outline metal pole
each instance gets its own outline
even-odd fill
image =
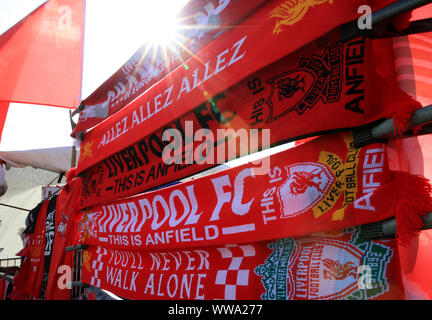
[[[373,139],[382,139],[387,138],[393,136],[394,132],[394,123],[393,119],[388,119],[377,125],[371,129],[371,135]],[[416,110],[413,115],[409,121],[409,125],[411,128],[432,121],[432,105]]]
[[[362,225],[360,227],[361,232],[363,236],[364,240],[376,240],[383,239],[394,238],[397,231],[397,224],[395,218],[392,218],[387,220],[381,221],[374,223]],[[421,217],[424,223],[422,230],[432,229],[432,212],[424,216]]]
[[[341,41],[346,42],[350,41],[362,35],[366,36],[373,33],[373,29],[379,24],[408,11],[413,10],[428,4],[432,3],[432,0],[400,0],[387,6],[372,13],[372,29],[359,29],[357,20],[352,21],[345,24],[340,27],[341,33]]]
[[[30,212],[31,210],[26,209],[14,206],[1,203],[0,204],[2,206],[4,206],[12,208],[19,210]]]
[[[374,25],[411,10],[413,10],[425,5],[432,3],[432,0],[400,0],[393,3],[373,13],[372,14],[372,24]]]

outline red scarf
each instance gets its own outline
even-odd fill
[[[51,259],[48,282],[46,290],[46,300],[69,300],[71,294],[70,289],[65,288],[65,283],[73,280],[67,277],[72,275],[73,267],[73,252],[65,252],[66,246],[75,245],[78,227],[78,222],[81,217],[78,210],[78,199],[80,194],[81,184],[81,179],[73,179],[64,186],[58,195],[56,209],[56,224],[55,222],[56,232]]]
[[[107,80],[94,92],[82,102],[85,108],[80,114],[77,125],[70,136],[75,137],[77,132],[86,131],[120,110],[173,70],[183,62],[199,51],[224,32],[234,27],[263,4],[264,0],[240,0],[233,2],[226,1],[221,4],[214,0],[200,0],[189,2],[179,15],[183,28],[179,31],[182,35],[178,41],[183,42],[179,45],[175,43],[163,51],[159,48],[142,47],[114,74]],[[296,10],[294,6],[291,12],[285,12],[281,15],[277,8],[269,13],[269,17],[277,19],[274,29],[275,32],[280,32],[284,25],[295,24],[296,20],[301,19],[314,7],[306,1],[296,6],[302,6],[302,10]],[[369,0],[374,9],[378,9],[394,0]],[[355,0],[350,15],[342,9],[337,15],[345,14],[352,19],[358,18],[354,14],[359,4]],[[403,26],[407,19],[398,18],[396,22]],[[334,3],[332,9],[340,11],[341,6],[336,8]],[[213,23],[216,16],[218,23]],[[336,5],[342,6],[341,2]],[[195,30],[200,30],[199,34]]]
[[[227,30],[240,22],[265,1],[263,0],[248,0],[226,1],[221,4],[216,0],[190,1],[178,16],[182,27],[180,31],[181,37],[176,40],[180,43],[174,43],[164,50],[160,48],[150,48],[150,46],[143,46],[114,74],[87,98],[83,102],[85,109],[81,112],[76,126],[72,133],[73,138],[78,132],[87,130],[123,108],[125,106],[178,66]]]
[[[128,146],[153,133],[188,112],[202,103],[257,71],[309,43],[343,23],[358,18],[357,7],[365,1],[339,1],[335,3],[325,2],[307,10],[307,15],[289,16],[281,21],[275,13],[286,0],[268,2],[242,23],[219,37],[209,45],[181,65],[127,106],[87,133],[82,145],[78,167],[78,173]],[[360,74],[349,73],[351,93],[355,95],[361,85]],[[352,50],[349,57],[351,67],[355,68],[362,60],[363,49]],[[327,103],[337,98],[335,91],[329,89]],[[323,71],[323,65],[313,63],[307,67],[316,68],[317,72]],[[322,17],[331,15],[331,19],[322,24]],[[295,67],[299,66],[300,61],[295,61]],[[366,66],[373,72],[373,65]],[[295,27],[290,27],[288,23],[294,23]],[[305,58],[310,58],[309,51]],[[357,107],[354,101],[352,108]],[[331,86],[338,86],[335,82]],[[323,52],[317,53],[322,56]]]
[[[90,208],[85,210],[81,230],[81,241],[86,244],[125,249],[163,249],[183,247],[218,245],[229,243],[239,243],[306,235],[311,233],[331,230],[378,221],[395,216],[398,220],[398,230],[403,242],[422,227],[420,216],[432,211],[431,188],[426,179],[401,172],[389,171],[384,144],[374,144],[358,149],[352,147],[352,134],[335,134],[321,137],[293,148],[262,159],[261,167],[253,162],[166,188]]]
[[[16,255],[25,257],[20,269],[16,276],[14,278],[14,287],[11,293],[11,299],[21,299],[25,297],[34,298],[38,299],[40,295],[40,291],[44,272],[44,256],[46,241],[45,237],[46,223],[46,217],[49,200],[45,200],[39,211],[37,218],[36,225],[33,234],[31,234],[23,249]]]
[[[7,290],[9,283],[6,279],[0,278],[0,300],[6,300],[6,296]]]
[[[392,240],[380,241],[363,241],[357,229],[353,229],[350,233],[336,232],[297,239],[291,238],[237,245],[228,245],[216,247],[204,247],[182,250],[160,251],[120,251],[99,247],[90,247],[84,254],[82,273],[83,282],[106,290],[124,298],[136,300],[142,299],[209,300],[274,300],[353,299],[358,300],[381,299],[404,299],[396,241]]]
[[[296,137],[363,125],[384,118],[394,118],[398,127],[403,127],[413,110],[422,106],[399,89],[393,80],[384,80],[376,74],[371,42],[367,39],[357,38],[343,45],[339,42],[332,41],[339,36],[334,31],[325,38],[320,39],[248,77],[229,89],[217,95],[150,135],[133,144],[126,142],[120,151],[84,171],[84,184],[81,206],[85,207],[132,195],[186,177],[214,166],[224,146],[213,148],[213,143],[197,137],[192,143],[194,134],[200,129],[210,129],[216,143],[218,129],[244,131],[270,129],[270,143],[273,145]],[[167,128],[176,129],[182,134],[182,150],[186,152],[183,161],[178,161],[173,165],[168,165],[162,158],[162,151],[167,142],[163,142],[163,133]],[[86,137],[81,149],[80,164],[104,158],[105,147],[110,149],[112,133],[107,133],[100,137],[108,142],[104,145],[100,144],[100,151],[91,151],[98,149],[95,141]],[[193,164],[191,158],[196,160],[201,149],[210,143],[215,152],[204,161]],[[246,150],[231,149],[239,156],[258,151],[249,146],[247,141],[242,143]],[[139,123],[142,113],[132,112],[132,123]],[[227,132],[229,137],[235,138],[234,134]],[[322,43],[327,43],[326,47],[322,49]],[[123,130],[123,124],[118,129]],[[232,138],[234,143],[239,141]]]

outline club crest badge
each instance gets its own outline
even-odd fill
[[[383,294],[390,289],[386,278],[386,271],[392,255],[392,249],[384,244],[370,241],[354,242],[358,230],[352,233],[351,241],[345,241],[340,238],[314,237],[299,239],[288,238],[279,240],[268,245],[272,252],[263,265],[258,266],[255,270],[256,274],[262,277],[262,283],[266,292],[260,297],[264,300],[303,300],[357,299],[362,300],[374,298]],[[369,268],[369,286],[362,285],[364,278],[363,268]]]
[[[88,238],[96,238],[98,237],[98,233],[99,227],[97,221],[98,216],[102,213],[100,212],[92,212],[88,211],[83,213],[83,219],[81,223],[80,230],[80,234],[82,242],[83,241]]]
[[[102,190],[100,186],[102,182],[104,171],[102,164],[98,164],[97,166],[87,169],[83,177],[83,181],[82,186],[83,186],[81,203],[83,203],[85,199],[90,197],[93,195],[99,196]]]
[[[291,218],[306,212],[314,207],[328,192],[335,179],[329,169],[325,165],[318,163],[307,162],[303,163],[299,163],[285,167],[287,178],[285,182],[278,188],[278,198],[282,208],[282,213],[281,218]]]
[[[61,214],[61,219],[59,225],[58,223],[57,231],[63,239],[65,239],[65,235],[67,228],[68,220],[68,216],[64,213]]]
[[[93,142],[86,142],[88,143],[84,143],[81,148],[80,159],[81,160],[86,159],[84,158],[89,158],[93,157]]]
[[[301,58],[297,67],[298,68],[282,73],[267,80],[270,90],[265,101],[269,109],[267,123],[275,121],[294,111],[299,115],[303,115],[307,109],[312,109],[321,100],[325,103],[339,101],[342,89],[342,64],[343,60],[342,51],[342,44],[336,43],[324,50],[323,56],[316,55]]]

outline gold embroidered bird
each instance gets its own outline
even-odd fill
[[[93,142],[89,142],[82,145],[81,150],[80,158],[81,160],[88,157],[93,157],[93,152],[92,150]]]
[[[90,264],[91,258],[91,253],[87,251],[84,251],[83,256],[83,266],[90,274],[91,270]]]
[[[268,18],[272,19],[276,19],[276,24],[273,30],[273,34],[278,34],[283,31],[283,26],[291,26],[301,20],[310,8],[328,2],[332,4],[334,0],[287,0],[275,8],[268,14]]]
[[[316,173],[312,172],[300,171],[299,172],[295,172],[293,175],[292,181],[293,181],[290,186],[290,190],[291,194],[296,195],[302,194],[306,192],[306,190],[310,187],[315,187],[318,191],[323,192],[322,188],[319,182],[314,181],[313,179],[317,177],[318,178],[320,178],[320,172]]]
[[[324,279],[333,280],[342,280],[349,276],[351,276],[356,277],[357,275],[356,269],[353,262],[346,262],[343,266],[340,262],[330,259],[325,259],[322,261],[323,265],[328,269],[323,272]]]

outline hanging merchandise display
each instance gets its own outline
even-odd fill
[[[68,300],[71,296],[71,288],[66,285],[71,282],[72,272],[74,268],[73,257],[73,252],[69,252],[65,251],[66,247],[76,243],[78,234],[78,224],[81,218],[81,214],[78,210],[78,201],[81,185],[81,179],[74,179],[68,174],[67,184],[63,187],[58,195],[55,224],[56,235],[51,256],[51,261],[48,280],[46,288],[46,299],[51,300]]]
[[[164,127],[209,99],[229,88],[250,75],[306,45],[344,23],[358,18],[357,7],[362,4],[355,1],[339,1],[335,4],[325,2],[309,11],[307,15],[300,15],[289,24],[285,25],[285,18],[280,22],[278,16],[271,13],[279,10],[284,11],[283,0],[267,3],[247,19],[212,42],[138,97],[127,106],[104,121],[85,134],[78,164],[79,173],[117,152]],[[351,49],[348,58],[352,59],[348,81],[354,81],[350,85],[352,95],[358,95],[364,74],[354,73],[357,65],[363,62],[364,48]],[[311,65],[304,65],[318,74],[304,79],[310,82],[314,78],[322,76],[320,86],[325,84],[325,68],[332,69],[326,64],[316,64],[312,61]],[[322,25],[321,18],[327,15],[333,16],[326,24]],[[287,72],[297,68],[302,62],[296,60]],[[311,101],[305,102],[312,104],[320,93],[317,92],[309,97]],[[340,41],[343,30],[337,29],[336,41]],[[281,98],[289,98],[294,91],[290,93],[288,89]],[[298,79],[292,83],[302,86],[300,74]],[[336,91],[331,91],[329,99],[335,99]],[[283,112],[277,108],[274,117]],[[366,69],[371,67],[372,61],[368,61]],[[337,84],[332,82],[332,89],[337,89]],[[352,108],[362,99],[358,97]],[[324,56],[325,52],[320,51],[317,55]],[[303,57],[310,58],[310,52]],[[283,84],[284,91],[288,84]],[[306,106],[300,106],[301,110]]]
[[[53,252],[53,246],[55,242],[56,228],[55,220],[56,210],[56,204],[58,195],[56,194],[49,199],[45,221],[45,238],[44,259],[43,274],[41,286],[40,298],[45,300],[46,294],[46,289],[48,281],[50,274],[50,269],[51,259]]]
[[[117,138],[117,133],[125,132],[128,136],[129,128],[134,130],[147,129],[147,125],[142,126],[147,110],[142,106],[124,119],[115,129],[99,135],[100,142],[86,136],[83,143],[78,167],[89,162],[100,161],[82,172],[83,184],[81,206],[85,207],[128,196],[186,177],[236,157],[246,155],[300,136],[315,135],[369,124],[384,118],[394,118],[398,128],[403,129],[414,110],[422,106],[401,90],[393,80],[378,74],[370,39],[360,37],[344,44],[335,40],[340,36],[337,32],[333,32],[298,51],[251,75],[234,86],[216,95],[157,131],[132,144],[133,139],[123,143],[122,150],[111,155],[109,150]],[[226,138],[230,140],[224,144]]]
[[[44,200],[41,205],[36,207],[35,210],[30,212],[27,220],[31,222],[31,223],[24,232],[24,248],[19,252],[16,255],[24,258],[21,264],[20,270],[14,278],[14,287],[9,297],[12,299],[39,299],[40,297],[42,281],[44,273],[46,238],[46,219],[49,202],[49,200]],[[37,219],[33,220],[34,216]]]
[[[426,20],[412,24],[410,11],[427,0],[272,0],[192,0],[177,15],[188,28],[181,31],[182,41],[165,53],[144,45],[74,111],[81,113],[71,135],[80,146],[78,164],[67,172],[66,183],[28,212],[23,233],[23,249],[16,254],[23,259],[6,281],[0,280],[0,300],[303,300],[405,300],[420,292],[426,298],[428,279],[419,284],[418,277],[427,267],[427,245],[419,245],[432,218],[432,187],[424,150],[418,161],[408,156],[410,150],[421,150],[418,136],[430,132],[429,102],[427,53],[430,48],[430,34],[395,37],[428,27]],[[0,37],[0,56],[3,41],[46,11],[50,18],[64,11],[63,0],[51,0]],[[361,29],[360,6],[372,12],[373,28],[369,32]],[[236,314],[237,305],[214,303],[213,312]],[[77,18],[82,19],[81,0],[72,0],[81,11],[70,21],[74,27]],[[168,307],[168,314],[178,314],[177,304]],[[82,41],[82,29],[77,28],[76,39]],[[53,94],[57,106],[66,106]],[[206,311],[198,306],[194,309],[198,315]],[[238,158],[242,164],[229,162]],[[67,95],[64,101],[77,98]],[[8,107],[8,99],[0,104]]]
[[[359,149],[352,146],[352,135],[346,133],[323,136],[298,146],[261,159],[259,164],[252,162],[169,187],[85,209],[80,233],[82,244],[134,250],[164,249],[182,247],[205,246],[256,241],[306,235],[315,232],[326,231],[378,221],[397,216],[399,236],[403,242],[422,228],[421,216],[432,211],[431,187],[426,179],[406,173],[389,170],[384,143],[372,144]]]

